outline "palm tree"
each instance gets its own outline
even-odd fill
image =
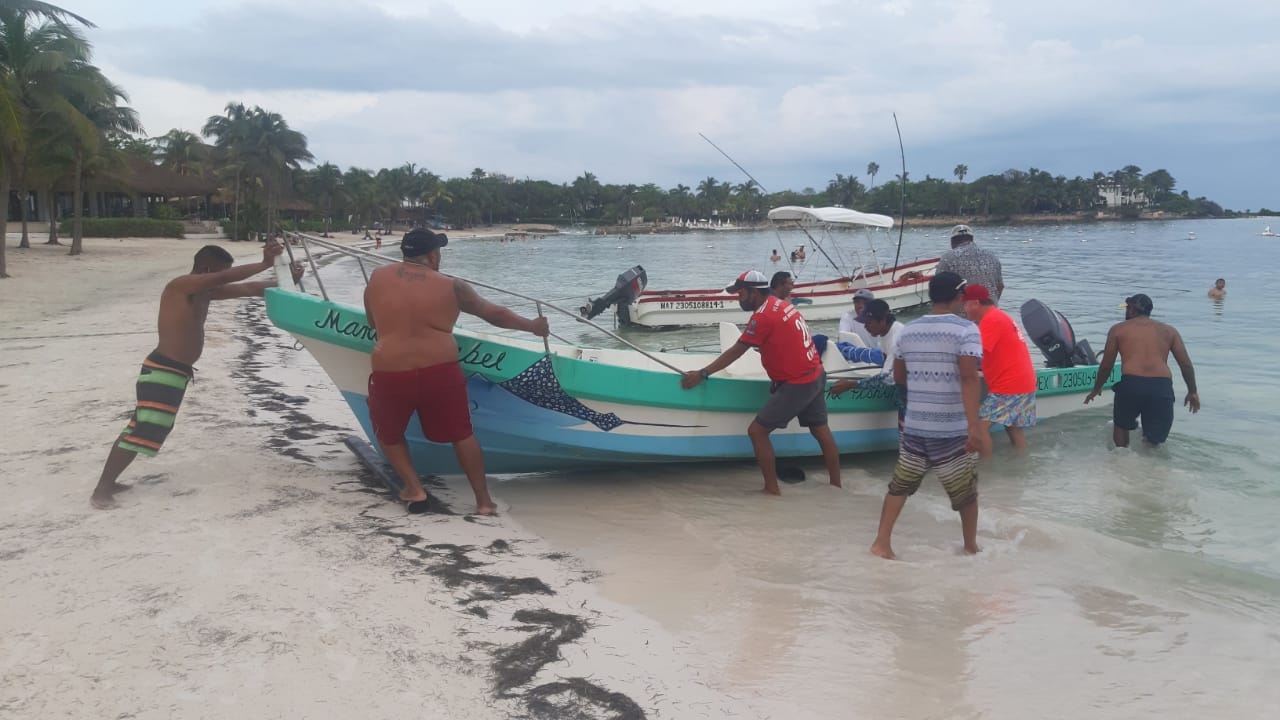
[[[203,175],[204,164],[208,157],[210,148],[201,141],[198,135],[189,131],[172,128],[168,133],[155,139],[159,149],[160,165],[180,175],[186,176]]]
[[[868,174],[870,178],[870,187],[874,189],[874,179],[880,170],[880,166],[875,162],[870,162],[866,169],[866,174]]]
[[[209,117],[201,132],[205,138],[215,138],[214,155],[223,171],[234,175],[234,193],[232,225],[232,240],[239,240],[239,224],[240,194],[242,187],[242,177],[247,160],[248,148],[250,112],[242,103],[227,103],[223,115]]]
[[[963,183],[965,177],[968,173],[967,165],[963,164],[959,164],[954,168],[953,173],[960,183]]]
[[[73,197],[73,236],[69,255],[82,254],[83,178],[89,162],[98,159],[110,162],[110,145],[107,139],[112,136],[139,134],[143,130],[136,111],[119,103],[128,101],[127,95],[122,88],[108,80],[97,67],[87,66],[77,73],[68,96],[69,103],[79,111],[80,116],[69,123],[71,130],[67,137],[74,156]]]
[[[290,128],[281,115],[255,106],[252,113],[251,122],[250,152],[251,164],[264,189],[267,198],[266,229],[269,235],[274,232],[279,206],[284,198],[284,189],[292,186],[292,173],[301,169],[301,164],[314,162],[314,155],[308,150],[305,136],[299,132]]]
[[[89,44],[78,31],[58,22],[29,23],[29,15],[10,9],[0,9],[0,85],[9,89],[3,93],[15,120],[3,133],[7,168],[6,181],[16,181],[23,231],[20,247],[29,247],[27,217],[30,163],[33,148],[32,140],[38,133],[47,134],[55,126],[76,121],[77,110],[67,104],[65,94],[67,81],[78,69],[87,65],[90,53]],[[5,181],[2,195],[7,219],[9,188]]]
[[[97,26],[85,18],[53,4],[34,0],[0,0],[0,12],[11,11],[18,14],[36,17],[65,24],[68,18],[90,28],[96,28]]]

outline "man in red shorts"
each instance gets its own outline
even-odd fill
[[[1027,447],[1024,429],[1036,425],[1035,395],[1037,387],[1036,371],[1025,339],[1012,318],[996,306],[987,287],[980,285],[967,285],[963,292],[965,313],[968,319],[978,324],[982,345],[981,371],[988,390],[979,411],[979,418],[1004,426],[1013,448],[1023,449]]]
[[[496,509],[489,495],[484,472],[482,450],[473,433],[465,377],[459,361],[459,350],[452,331],[461,311],[474,315],[497,327],[526,331],[543,338],[550,334],[546,318],[528,319],[480,297],[468,283],[438,273],[442,248],[448,244],[447,236],[419,227],[402,236],[403,263],[378,268],[371,275],[363,297],[369,324],[378,334],[373,354],[368,399],[372,424],[382,450],[404,485],[400,498],[412,513],[426,511],[428,498],[412,462],[403,434],[413,413],[417,411],[425,438],[435,443],[452,443],[458,460],[474,491],[478,514],[492,514]]]
[[[771,396],[747,429],[764,479],[764,493],[780,496],[776,468],[776,457],[769,435],[773,430],[785,428],[792,419],[798,418],[801,426],[807,427],[820,446],[832,486],[841,487],[839,453],[828,424],[825,396],[826,375],[804,319],[790,303],[771,294],[769,281],[760,271],[748,271],[739,276],[725,292],[737,292],[741,309],[754,312],[738,342],[701,370],[685,372],[681,382],[684,389],[691,389],[716,372],[727,367],[752,348],[759,348],[763,367],[772,381]]]

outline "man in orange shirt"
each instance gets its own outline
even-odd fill
[[[1037,386],[1036,373],[1026,341],[1014,321],[995,305],[987,288],[981,285],[967,285],[964,292],[965,312],[970,320],[978,324],[983,346],[981,370],[989,391],[982,403],[979,414],[980,418],[1005,427],[1013,448],[1027,448],[1024,428],[1033,426],[1036,422],[1035,397]]]

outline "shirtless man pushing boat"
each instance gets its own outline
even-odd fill
[[[114,506],[114,495],[131,487],[116,481],[138,454],[155,457],[173,427],[187,386],[193,377],[194,365],[203,352],[205,323],[210,301],[246,297],[261,297],[267,287],[275,287],[277,281],[239,282],[271,268],[283,247],[269,240],[264,249],[262,262],[233,268],[234,259],[225,249],[216,245],[205,246],[195,253],[192,272],[171,280],[162,291],[158,316],[158,344],[143,362],[136,384],[137,404],[128,424],[113,444],[98,483],[91,497],[91,504],[99,510]],[[302,266],[297,263],[290,268],[295,284],[302,276]]]
[[[1171,353],[1179,365],[1187,390],[1184,404],[1195,414],[1200,406],[1193,366],[1179,333],[1174,327],[1150,318],[1154,303],[1146,294],[1136,294],[1126,299],[1126,320],[1113,326],[1109,332],[1094,388],[1084,400],[1086,404],[1101,394],[1103,385],[1110,376],[1118,353],[1123,369],[1121,380],[1112,387],[1115,393],[1113,409],[1113,437],[1116,447],[1129,447],[1129,432],[1137,428],[1140,416],[1144,440],[1152,445],[1159,445],[1167,440],[1174,418],[1174,392],[1168,358]]]
[[[411,512],[426,512],[428,496],[413,465],[404,434],[413,413],[417,411],[424,436],[432,442],[452,444],[459,463],[474,491],[479,515],[492,514],[496,509],[487,488],[481,447],[472,430],[466,384],[453,329],[461,311],[474,315],[497,327],[525,331],[544,338],[550,333],[546,318],[527,319],[506,308],[482,299],[467,282],[440,274],[441,248],[448,244],[446,235],[418,227],[402,236],[402,263],[380,267],[371,274],[363,297],[369,325],[376,330],[377,342],[371,357],[372,368],[368,398],[371,421],[383,452],[404,485],[400,498]]]

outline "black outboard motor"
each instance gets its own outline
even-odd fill
[[[1046,368],[1063,368],[1086,365],[1098,365],[1096,355],[1086,340],[1082,339],[1077,341],[1072,327],[1065,317],[1039,300],[1032,299],[1023,304],[1021,311],[1022,323],[1029,337],[1043,353],[1046,359]]]
[[[580,313],[588,319],[594,318],[610,306],[616,304],[621,309],[637,299],[647,284],[647,274],[642,266],[638,265],[619,275],[613,289],[598,299],[590,299],[588,304],[579,309]]]

